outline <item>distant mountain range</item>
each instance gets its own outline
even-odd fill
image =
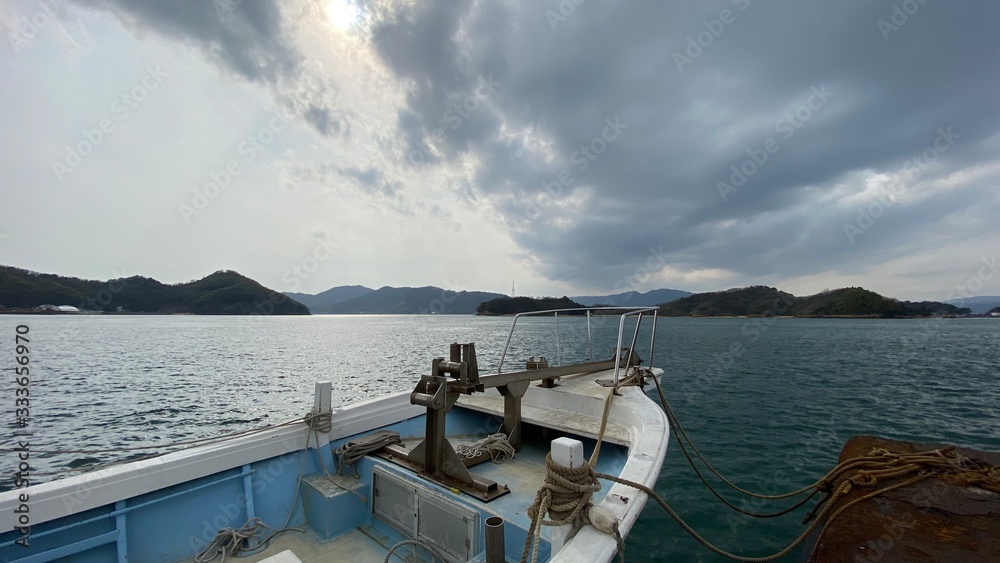
[[[497,293],[474,291],[463,291],[455,292],[432,286],[414,288],[386,286],[376,290],[357,285],[335,287],[315,295],[302,293],[285,293],[290,297],[308,306],[313,313],[352,314],[475,314],[481,303],[508,296]],[[691,295],[690,292],[672,289],[660,289],[642,293],[633,291],[609,295],[569,297],[577,305],[653,306]]]
[[[480,314],[508,314],[519,311],[581,305],[660,306],[662,314],[673,316],[783,316],[818,317],[831,316],[898,317],[982,315],[1000,307],[1000,296],[980,296],[951,300],[945,303],[898,301],[861,288],[845,288],[799,298],[771,287],[757,286],[697,294],[675,289],[658,289],[643,293],[632,291],[614,294],[550,298],[509,297],[498,293],[475,291],[452,291],[433,286],[368,288],[360,285],[338,286],[317,294],[275,292],[236,272],[218,271],[200,280],[170,285],[142,276],[100,281],[40,273],[8,266],[0,266],[0,312],[26,312],[45,305],[70,305],[85,311],[137,313],[244,314],[475,314],[482,304],[490,304]]]
[[[310,308],[313,312],[318,312],[336,303],[362,296],[375,290],[359,285],[348,285],[335,287],[315,295],[303,293],[285,292],[286,295]]]
[[[455,292],[432,286],[414,288],[406,287],[399,288],[386,286],[353,298],[333,303],[324,307],[311,310],[318,313],[345,314],[473,314],[480,303],[501,296],[501,294],[476,291],[463,291]]]
[[[139,313],[178,313],[232,315],[246,315],[253,314],[308,315],[310,310],[306,306],[282,294],[268,289],[251,279],[232,271],[218,271],[199,280],[173,285],[164,284],[154,279],[140,276],[101,281],[39,273],[7,266],[0,266],[0,309],[11,311],[28,311],[44,305],[69,305],[84,311]]]
[[[973,314],[984,314],[1000,306],[1000,296],[977,296],[961,299],[957,299],[945,301],[945,303],[951,304],[956,306],[969,308]]]
[[[654,306],[669,302],[692,295],[691,292],[673,289],[658,289],[642,293],[631,291],[617,294],[601,296],[580,296],[570,297],[571,300],[586,306],[603,305],[626,306]]]

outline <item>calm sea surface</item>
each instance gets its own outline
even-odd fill
[[[0,365],[7,374],[0,385],[1,447],[14,447],[14,338],[17,325],[29,326],[32,449],[36,451],[146,446],[239,431],[300,417],[311,407],[313,382],[333,380],[335,406],[411,388],[420,374],[429,372],[431,357],[447,355],[448,343],[475,341],[482,373],[496,370],[510,319],[461,316],[206,317],[198,316],[0,316],[0,321]],[[809,483],[834,465],[844,440],[863,433],[1000,451],[1000,320],[948,320],[660,319],[654,364],[668,372],[663,381],[674,410],[709,461],[740,485],[767,493],[784,492]],[[782,518],[763,521],[734,516],[701,487],[672,439],[658,489],[689,523],[721,547],[749,557],[771,554],[799,534],[802,510]],[[652,502],[627,540],[627,561],[721,561],[686,535]],[[124,453],[76,453],[53,455],[34,454],[36,483],[128,458]],[[536,319],[519,325],[513,346],[511,370],[531,355],[556,356],[553,321]],[[588,353],[583,319],[561,319],[562,361],[585,359]],[[601,319],[594,322],[595,356],[609,357],[618,320]],[[2,489],[10,488],[15,458],[1,453]],[[782,505],[746,504],[729,494],[736,503],[761,512]],[[638,350],[648,350],[648,333],[642,333]]]

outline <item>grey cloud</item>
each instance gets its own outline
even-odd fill
[[[514,238],[551,278],[595,286],[608,283],[647,258],[648,248],[663,245],[676,265],[691,269],[726,268],[747,279],[770,275],[795,276],[880,263],[915,250],[913,240],[933,249],[938,230],[949,229],[952,236],[977,237],[982,230],[948,228],[945,218],[978,205],[998,207],[995,198],[983,198],[981,185],[941,193],[919,203],[894,205],[855,245],[846,240],[842,226],[856,214],[822,198],[836,185],[860,170],[894,171],[931,146],[940,127],[950,127],[962,137],[919,181],[929,181],[997,158],[982,145],[1000,132],[996,67],[1000,38],[993,29],[1000,7],[985,0],[963,4],[925,3],[885,40],[879,24],[892,18],[892,3],[865,3],[850,7],[835,3],[737,2],[727,0],[678,6],[674,3],[581,4],[553,29],[544,10],[558,10],[558,2],[475,3],[423,2],[385,19],[372,38],[381,57],[413,88],[398,125],[416,144],[439,124],[449,101],[470,90],[477,76],[494,71],[504,84],[474,116],[446,139],[448,150],[474,152],[482,163],[472,189],[515,225]],[[781,145],[738,191],[723,201],[716,186],[770,137]],[[563,217],[560,205],[549,205],[532,220],[524,220],[526,206],[566,169],[573,180],[556,191],[556,200],[591,193],[585,206]],[[629,127],[583,170],[573,155],[600,135],[605,119],[618,116]],[[553,159],[527,149],[523,140],[500,135],[502,128],[530,128],[549,141]],[[804,105],[813,89],[826,85],[833,95],[790,129],[786,113]],[[679,70],[676,56],[712,29],[720,30]],[[733,23],[716,25],[721,13],[729,9]]]
[[[279,4],[276,0],[223,0],[188,2],[169,2],[157,0],[73,0],[81,6],[111,13],[135,33],[153,31],[178,42],[193,45],[222,69],[248,81],[262,83],[270,87],[277,102],[297,113],[319,133],[328,136],[347,133],[347,127],[325,100],[326,88],[303,78],[307,72],[303,56],[295,44]]]

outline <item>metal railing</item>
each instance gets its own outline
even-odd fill
[[[559,329],[559,314],[584,311],[587,319],[587,334],[589,359],[593,363],[593,345],[591,325],[592,311],[621,311],[615,354],[614,388],[618,388],[619,381],[620,359],[619,355],[622,348],[626,317],[637,316],[635,330],[629,348],[629,352],[625,366],[631,365],[631,360],[644,314],[652,313],[652,328],[650,337],[649,362],[651,367],[655,342],[658,307],[620,307],[614,306],[600,307],[593,307],[554,309],[519,313],[515,314],[511,326],[500,360],[497,373],[501,375],[503,366],[518,320],[523,316],[532,316],[553,315],[555,319],[557,365],[561,365],[561,345]]]

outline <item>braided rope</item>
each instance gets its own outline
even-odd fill
[[[561,466],[553,462],[550,453],[546,455],[546,476],[527,512],[531,520],[521,558],[521,563],[526,563],[530,552],[532,563],[537,563],[542,526],[552,526],[571,525],[576,528],[590,522],[588,516],[592,495],[600,490],[601,486],[597,479],[597,475],[589,463],[584,463],[580,468],[570,468]]]
[[[393,444],[401,444],[400,433],[385,430],[381,430],[348,442],[335,450],[336,456],[338,474],[342,474],[342,464],[353,465],[363,457],[384,447]]]
[[[470,444],[457,446],[455,450],[458,456],[465,459],[475,458],[484,452],[489,452],[493,463],[502,463],[515,457],[515,451],[508,439],[507,435],[500,432],[486,437]]]
[[[238,557],[249,555],[267,547],[272,539],[283,532],[290,531],[305,532],[300,528],[290,528],[286,526],[280,529],[276,529],[266,525],[260,518],[254,517],[237,530],[230,527],[220,529],[211,543],[194,558],[195,563],[207,563],[221,556],[224,562],[227,555]],[[250,546],[250,541],[263,535],[265,531],[272,531],[271,535],[254,546]]]

